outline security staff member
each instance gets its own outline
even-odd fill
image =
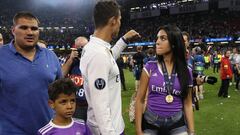
[[[94,11],[94,16],[95,28],[94,34],[90,38],[89,43],[84,47],[80,63],[80,69],[82,73],[84,80],[84,84],[85,92],[89,107],[88,106],[87,122],[91,130],[94,135],[122,135],[124,131],[124,122],[122,117],[121,88],[121,84],[119,74],[119,70],[115,61],[119,56],[121,51],[126,47],[127,43],[130,39],[134,38],[139,35],[136,31],[132,30],[126,33],[116,44],[112,49],[110,43],[113,37],[117,37],[118,35],[121,23],[121,16],[119,6],[115,1],[101,1],[96,4]]]

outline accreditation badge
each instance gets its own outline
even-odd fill
[[[166,102],[168,103],[172,103],[174,99],[172,95],[167,95],[165,98]]]

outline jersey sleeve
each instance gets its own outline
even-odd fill
[[[119,57],[121,52],[125,49],[127,45],[123,40],[121,37],[113,47],[111,50],[112,50],[113,56],[115,60]]]
[[[111,66],[111,65],[110,57],[104,54],[99,53],[95,55],[95,56],[89,63],[87,71],[88,76],[89,90],[93,111],[98,125],[100,130],[103,135],[116,135],[116,132],[114,128],[112,123],[109,96],[109,92],[108,85],[109,87],[108,81],[108,77]]]
[[[149,77],[151,73],[151,70],[153,63],[151,62],[147,62],[143,69],[144,69],[145,73],[146,72]]]
[[[192,69],[188,67],[189,75],[189,82],[188,87],[193,87],[193,78]]]
[[[85,124],[86,128],[86,133],[83,135],[93,135],[90,130],[88,126],[86,125]]]

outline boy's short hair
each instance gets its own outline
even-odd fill
[[[59,95],[63,93],[63,94],[70,95],[74,93],[75,94],[76,94],[77,88],[71,79],[67,78],[61,78],[63,79],[59,79],[55,81],[49,85],[48,90],[49,99],[53,101],[55,101],[58,97]]]
[[[154,49],[153,48],[149,48],[147,51],[147,52],[149,55],[153,55],[154,53]]]

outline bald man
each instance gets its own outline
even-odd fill
[[[37,45],[43,48],[47,48],[47,43],[43,40],[39,40],[37,44],[39,44]]]
[[[85,96],[85,92],[83,86],[83,80],[81,72],[79,67],[80,65],[80,61],[81,51],[84,46],[88,43],[88,39],[85,37],[79,36],[81,37],[76,38],[75,41],[75,48],[72,48],[72,51],[69,57],[62,67],[62,71],[64,76],[71,79],[76,85],[78,88],[77,96],[76,107],[75,113],[73,117],[75,118],[82,119],[86,121],[87,117],[87,111],[88,105]]]
[[[80,55],[78,51],[76,50],[80,50],[88,43],[88,39],[85,37],[79,36],[81,37],[76,38],[75,41],[75,48],[72,48],[72,51],[69,58],[67,60],[63,65],[62,68],[63,76],[67,77],[67,75],[68,75],[73,64],[74,60],[79,61],[80,58],[79,57]]]
[[[4,43],[3,42],[3,37],[1,33],[0,34],[0,45],[1,47]]]
[[[88,39],[85,37],[79,36],[81,37],[76,38],[75,41],[75,47],[78,48],[82,48],[88,43]]]

